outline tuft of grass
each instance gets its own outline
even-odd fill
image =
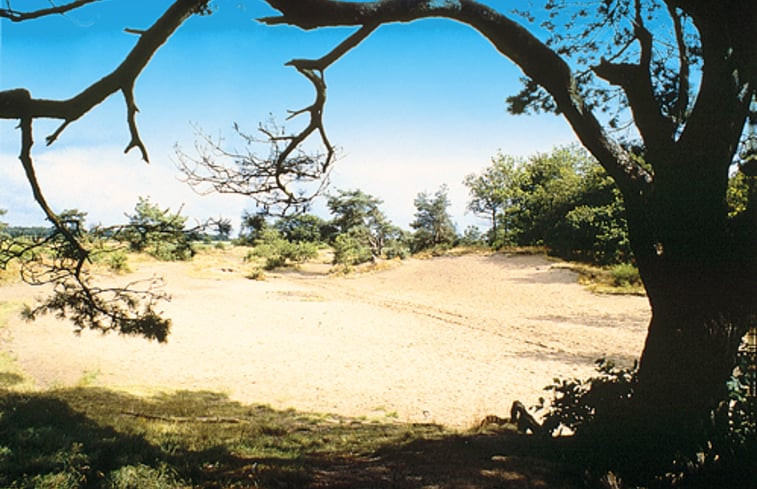
[[[613,280],[613,285],[620,287],[641,286],[642,283],[638,269],[631,264],[619,264],[611,267],[610,270]]]
[[[553,266],[573,271],[579,275],[579,282],[593,292],[601,294],[620,295],[634,295],[643,296],[646,294],[637,269],[633,265],[627,264],[616,265],[608,268],[595,266],[583,263],[571,262],[565,262]]]
[[[249,274],[246,275],[246,278],[253,280],[260,281],[265,281],[267,277],[265,271],[260,266],[256,266],[252,268]]]

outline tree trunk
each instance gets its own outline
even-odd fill
[[[757,306],[757,248],[755,211],[747,212],[736,222],[729,222],[724,198],[728,175],[696,174],[696,165],[669,165],[676,170],[656,172],[651,192],[640,199],[626,199],[632,245],[652,309],[652,317],[639,368],[639,380],[632,405],[633,420],[627,428],[635,431],[645,450],[664,464],[678,451],[701,448],[705,442],[710,423],[710,414],[726,396],[726,383],[733,371],[737,352],[743,336],[754,323]]]

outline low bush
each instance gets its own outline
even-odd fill
[[[267,270],[284,267],[291,263],[295,264],[302,263],[317,256],[318,252],[318,247],[317,243],[307,242],[297,242],[295,243],[285,240],[276,229],[268,228],[263,231],[260,238],[255,242],[255,246],[247,255],[246,260],[250,261],[255,258],[263,258],[265,261],[264,269]]]
[[[352,233],[345,233],[337,235],[333,245],[334,249],[334,264],[339,264],[349,266],[361,264],[372,260],[373,256],[370,248],[364,244],[360,238]]]
[[[627,264],[618,264],[611,267],[610,270],[613,280],[613,284],[618,287],[627,287],[641,284],[641,280],[638,269],[634,265],[625,263]]]
[[[128,264],[128,257],[126,253],[122,250],[118,250],[108,254],[106,260],[108,267],[113,271],[117,273],[126,273],[130,271]]]

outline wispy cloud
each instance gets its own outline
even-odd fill
[[[158,162],[147,165],[135,155],[123,155],[121,148],[114,146],[100,146],[84,148],[71,147],[36,153],[35,161],[39,181],[52,208],[57,211],[74,208],[88,212],[88,222],[108,224],[121,223],[125,221],[124,213],[132,211],[138,196],[150,196],[154,202],[177,211],[183,205],[183,214],[200,220],[210,217],[237,217],[245,204],[242,198],[231,196],[200,196],[178,179],[178,173],[168,157],[160,158]],[[16,155],[0,154],[0,179],[5,182],[0,198],[0,208],[8,208],[7,220],[13,224],[44,224],[44,217],[32,197],[31,190]]]

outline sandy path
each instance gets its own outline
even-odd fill
[[[141,339],[85,333],[77,338],[69,326],[47,317],[30,325],[13,318],[3,336],[2,349],[11,353],[25,372],[41,387],[75,384],[85,378],[94,384],[150,393],[162,389],[214,390],[246,403],[265,403],[276,407],[374,418],[395,417],[402,421],[437,422],[456,427],[468,427],[490,413],[505,415],[514,398],[533,404],[554,376],[587,376],[593,374],[593,360],[604,355],[629,364],[641,351],[649,314],[646,298],[595,296],[577,284],[574,273],[554,268],[541,257],[468,256],[407,261],[392,270],[343,278],[294,273],[274,275],[264,282],[247,280],[239,274],[215,274],[210,278],[197,278],[183,265],[161,264],[145,267],[139,274],[158,272],[167,278],[173,301],[164,308],[174,324],[168,344],[158,345]],[[0,288],[0,300],[18,300],[30,292],[17,286]]]

